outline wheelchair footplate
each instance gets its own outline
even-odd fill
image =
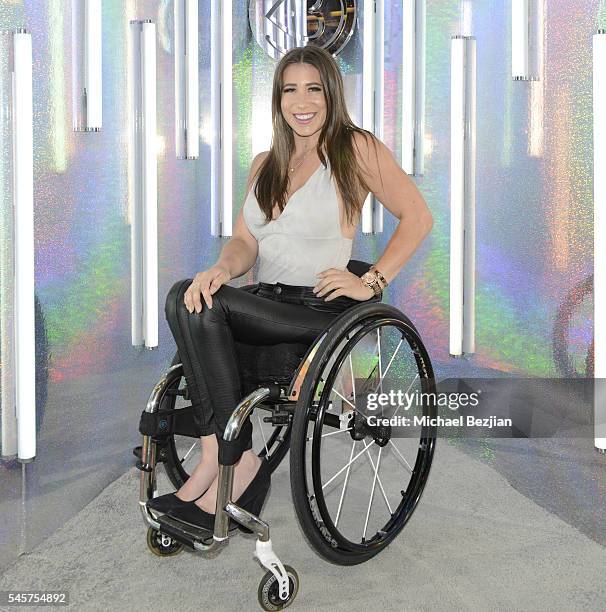
[[[172,537],[192,549],[196,549],[196,543],[206,546],[210,545],[213,539],[213,535],[212,531],[201,528],[171,517],[167,515],[161,515],[156,519],[160,527],[160,532]]]
[[[245,529],[257,535],[254,556],[267,571],[260,582],[257,593],[259,603],[264,610],[281,610],[291,604],[299,590],[299,579],[295,570],[288,565],[283,564],[273,550],[269,532],[269,525],[257,516],[232,501],[234,465],[222,464],[220,455],[217,498],[217,508],[224,509],[217,512],[213,532],[165,514],[157,515],[147,507],[146,501],[155,493],[155,469],[157,462],[156,444],[153,437],[160,418],[145,418],[149,427],[144,428],[144,440],[141,449],[141,474],[140,505],[148,530],[147,541],[149,549],[158,556],[170,556],[178,554],[185,546],[201,553],[206,557],[214,557],[228,544],[232,520]],[[232,442],[238,438],[242,425],[255,407],[267,398],[279,396],[280,389],[262,388],[252,392],[238,404],[227,424],[223,438],[227,442]]]

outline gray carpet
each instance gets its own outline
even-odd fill
[[[429,483],[418,510],[398,539],[376,558],[356,567],[339,567],[324,562],[309,548],[296,522],[290,496],[287,459],[273,477],[271,494],[262,516],[270,522],[275,550],[282,560],[295,568],[301,579],[301,588],[291,610],[341,610],[349,612],[375,610],[602,610],[606,599],[606,549],[517,492],[497,472],[443,441],[438,447]],[[71,610],[222,610],[239,612],[258,609],[255,595],[263,570],[252,558],[255,538],[236,534],[221,555],[211,561],[189,550],[175,557],[159,558],[149,553],[145,540],[146,531],[137,506],[139,472],[133,468],[105,489],[98,497],[32,552],[19,558],[0,579],[0,590],[19,589],[69,590]]]

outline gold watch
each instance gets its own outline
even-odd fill
[[[379,281],[382,286],[382,290],[388,286],[388,283],[385,278],[380,271],[376,269],[375,265],[374,264],[370,267],[369,271],[371,271],[375,273]]]
[[[382,292],[382,289],[379,283],[377,276],[375,272],[370,269],[360,277],[362,281],[363,285],[367,286],[373,290],[375,296],[379,296]]]

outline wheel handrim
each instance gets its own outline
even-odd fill
[[[323,480],[320,466],[322,447],[328,439],[336,440],[348,434],[339,430],[326,433],[324,427],[328,415],[329,399],[333,392],[333,383],[337,373],[359,339],[388,324],[399,330],[413,354],[419,374],[419,381],[424,391],[428,392],[435,388],[431,366],[427,353],[415,331],[403,321],[387,317],[371,322],[361,322],[355,331],[350,330],[344,335],[345,344],[336,355],[321,393],[313,425],[311,478],[314,493],[310,495],[306,477],[305,485],[312,515],[322,534],[332,547],[338,548],[343,552],[357,554],[372,553],[375,548],[384,546],[398,533],[412,514],[419,500],[428,475],[435,443],[435,431],[427,427],[416,443],[417,448],[414,461],[409,462],[398,452],[407,464],[410,473],[407,485],[399,503],[391,505],[380,477],[380,465],[384,450],[373,439],[352,440],[348,459],[332,478],[343,477],[337,508],[330,510],[323,490],[332,483]],[[369,466],[375,471],[360,542],[344,536],[339,524],[343,515],[343,502],[347,489],[352,464],[366,456]],[[386,506],[386,521],[368,538],[368,521],[377,489]],[[397,447],[392,439],[384,445],[396,455]],[[373,446],[378,447],[374,460],[370,452]],[[356,384],[352,370],[352,387],[355,393]],[[325,368],[317,375],[320,380]],[[316,396],[314,388],[310,397]]]

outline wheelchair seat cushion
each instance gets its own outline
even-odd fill
[[[284,343],[266,346],[257,346],[236,342],[235,345],[244,396],[265,383],[275,382],[286,385],[290,384],[299,365],[306,353],[308,348],[307,344]]]

